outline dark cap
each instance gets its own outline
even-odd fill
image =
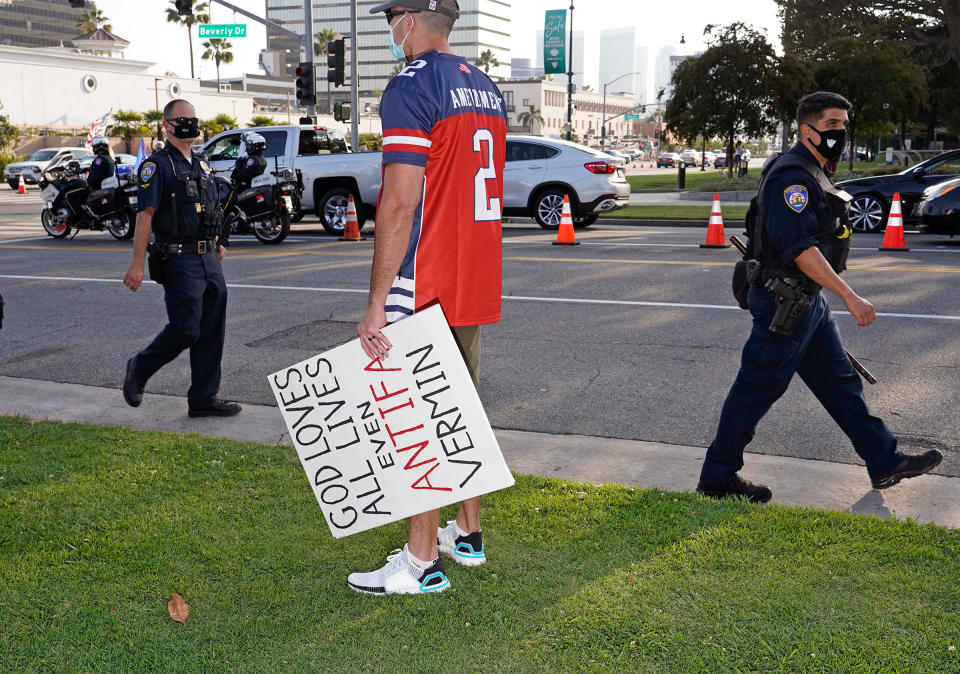
[[[442,14],[449,16],[455,19],[459,19],[459,11],[446,9],[441,6],[441,0],[396,0],[388,2],[384,2],[376,6],[369,10],[370,14],[380,13],[398,6],[411,9],[416,9],[436,12]],[[458,3],[453,3],[460,9]]]

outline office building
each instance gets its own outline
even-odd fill
[[[0,45],[16,47],[57,47],[71,44],[70,40],[81,32],[76,26],[81,10],[72,8],[66,0],[0,0]]]
[[[455,52],[474,64],[484,50],[491,50],[501,65],[490,69],[490,76],[508,77],[510,73],[510,12],[511,2],[503,0],[463,0],[459,2],[461,15],[450,37],[450,46]],[[358,0],[357,5],[359,88],[362,95],[383,90],[402,64],[391,56],[389,49],[389,33],[384,14],[370,15],[369,11],[379,0]],[[352,73],[350,2],[313,0],[314,33],[329,29],[347,38],[347,60],[346,77],[349,84]],[[296,33],[304,34],[304,14],[303,3],[296,0],[266,0],[266,18]],[[300,45],[294,40],[268,31],[267,50],[282,53],[285,70],[275,74],[293,79],[296,66],[301,60]],[[325,98],[327,65],[323,56],[318,61],[318,92]],[[349,98],[349,86],[334,90],[334,100]]]
[[[638,47],[635,27],[602,30],[600,34],[599,74],[599,90],[602,91],[603,85],[631,72],[635,74],[617,80],[608,86],[608,92],[633,92],[635,103],[650,102],[651,98],[647,92],[648,69],[648,47]]]

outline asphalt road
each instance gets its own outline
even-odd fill
[[[734,250],[700,250],[706,229],[596,225],[578,235],[579,247],[551,246],[552,236],[532,224],[505,226],[503,321],[485,329],[480,392],[493,425],[499,428],[635,439],[704,447],[711,441],[721,405],[735,375],[750,322],[748,314],[735,308],[729,289]],[[162,288],[150,282],[134,295],[119,282],[130,259],[130,243],[114,241],[108,234],[84,232],[69,242],[43,237],[36,191],[24,196],[0,189],[0,289],[8,305],[0,342],[0,374],[119,388],[126,359],[149,342],[164,323]],[[881,235],[856,235],[847,280],[883,314],[872,327],[859,328],[847,314],[837,317],[847,346],[881,382],[866,391],[873,413],[885,419],[908,451],[937,447],[948,456],[939,473],[960,476],[960,432],[953,416],[960,405],[960,313],[956,291],[960,270],[960,246],[946,239],[907,233],[910,253],[878,252]],[[351,338],[364,306],[372,242],[342,243],[322,234],[317,224],[305,223],[280,247],[266,247],[250,237],[236,237],[225,266],[230,295],[222,396],[247,402],[273,404],[266,375]],[[769,454],[857,463],[849,442],[798,379],[761,424],[749,450]],[[151,379],[146,390],[184,396],[190,377],[185,355]],[[727,235],[739,229],[728,222]]]

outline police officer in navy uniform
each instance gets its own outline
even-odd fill
[[[236,186],[236,192],[240,193],[243,189],[250,187],[253,179],[263,174],[267,166],[267,160],[262,156],[267,143],[261,134],[254,132],[246,132],[243,136],[247,158],[239,157],[231,174],[231,180]]]
[[[91,191],[95,191],[99,190],[103,180],[116,176],[116,165],[114,160],[111,155],[109,145],[106,139],[101,136],[95,136],[91,143],[91,148],[96,156],[91,165],[86,180]]]
[[[227,294],[221,263],[227,253],[218,241],[222,219],[211,169],[201,157],[192,153],[191,144],[199,135],[198,121],[193,105],[178,98],[165,106],[163,123],[168,139],[164,148],[152,154],[139,168],[138,210],[133,259],[124,277],[124,284],[135,292],[143,282],[145,258],[152,230],[155,239],[151,246],[151,257],[157,255],[166,259],[162,280],[169,323],[147,347],[128,361],[123,388],[125,402],[135,407],[141,403],[144,386],[151,376],[183,351],[189,348],[192,380],[188,395],[188,416],[232,416],[241,411],[240,404],[218,399],[224,338]]]
[[[748,292],[748,301],[754,325],[743,351],[740,371],[723,405],[717,433],[706,454],[697,491],[711,497],[744,496],[754,502],[766,502],[773,496],[769,488],[740,478],[744,449],[753,437],[757,423],[786,390],[796,372],[851,441],[856,452],[864,460],[873,488],[883,489],[932,470],[942,461],[942,454],[934,449],[920,455],[907,455],[897,450],[897,441],[885,424],[867,410],[861,380],[844,351],[836,323],[820,290],[824,287],[839,297],[860,326],[870,325],[877,315],[873,306],[850,288],[838,275],[845,267],[850,231],[845,217],[849,195],[833,186],[823,167],[834,168],[844,148],[850,103],[837,93],[819,92],[803,97],[798,107],[799,142],[769,167],[762,180],[752,232],[748,217],[749,254],[761,264]]]

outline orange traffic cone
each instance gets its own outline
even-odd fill
[[[719,197],[718,193],[715,193],[705,243],[699,245],[702,248],[726,248],[730,247],[725,238]]]
[[[348,198],[348,204],[346,220],[343,236],[339,239],[342,241],[362,241],[367,240],[360,234],[356,209],[353,197],[351,194]]]
[[[564,193],[564,200],[560,223],[558,229],[558,238],[552,245],[579,245],[579,242],[575,241],[571,209],[568,195]]]
[[[884,239],[879,250],[884,251],[909,251],[906,245],[902,220],[902,210],[899,192],[894,195],[887,221]]]
[[[19,194],[27,194],[25,182],[21,171],[19,178],[19,182],[17,192]]]

